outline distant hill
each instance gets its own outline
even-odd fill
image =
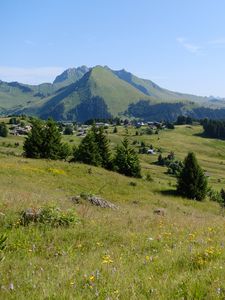
[[[125,70],[114,71],[108,67],[96,66],[92,68],[81,66],[82,67],[68,69],[56,77],[53,83],[45,83],[38,85],[30,85],[13,82],[9,83],[0,81],[0,114],[19,114],[23,113],[38,116],[42,118],[52,117],[57,120],[70,120],[82,122],[92,118],[108,118],[114,116],[132,117],[146,119],[167,119],[172,120],[181,113],[186,114],[199,115],[194,110],[201,112],[201,107],[207,108],[207,113],[211,115],[217,115],[217,111],[212,108],[218,108],[225,107],[225,101],[221,99],[202,97],[170,91],[162,88],[150,80],[142,79]],[[219,115],[221,119],[221,113],[220,111]]]

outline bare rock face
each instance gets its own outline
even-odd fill
[[[24,225],[25,225],[31,222],[36,222],[39,218],[41,214],[41,209],[29,208],[24,211],[23,211],[21,220],[22,218]]]
[[[161,216],[165,216],[165,209],[161,208],[158,208],[154,210],[153,213]]]
[[[109,202],[104,199],[97,196],[88,196],[87,200],[93,205],[103,207],[101,208],[106,208],[117,209],[119,208],[115,205]]]
[[[72,203],[79,204],[81,201],[81,199],[87,200],[89,202],[93,205],[98,206],[102,208],[105,208],[118,209],[118,206],[98,196],[92,195],[82,195],[81,193],[81,196],[75,196],[70,199],[74,202]]]

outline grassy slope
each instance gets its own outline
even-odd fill
[[[5,259],[1,264],[1,282],[0,298],[5,299],[98,299],[167,299],[225,299],[224,244],[224,219],[218,205],[208,201],[201,203],[183,199],[161,192],[174,188],[175,179],[165,174],[165,168],[151,164],[158,157],[143,155],[141,159],[144,173],[149,172],[153,178],[153,183],[142,179],[132,179],[98,168],[92,167],[92,176],[88,171],[89,167],[85,165],[41,160],[33,160],[3,155],[11,149],[2,146],[2,141],[13,143],[19,139],[20,147],[12,150],[18,154],[22,151],[22,137],[10,137],[0,140],[0,184],[1,192],[0,211],[5,214],[0,216],[0,232],[7,232],[8,238]],[[209,180],[213,187],[218,189],[225,185],[224,173],[225,169],[225,142],[197,137],[201,130],[199,126],[194,127],[178,126],[175,131],[166,131],[157,136],[134,136],[135,130],[129,129],[130,139],[135,140],[142,140],[157,147],[162,147],[164,156],[172,149],[179,158],[183,158],[189,150],[196,152],[200,163],[211,175]],[[82,221],[73,227],[61,229],[38,228],[34,226],[6,228],[6,224],[17,221],[17,212],[28,207],[37,207],[55,204],[63,209],[71,208],[75,210]],[[85,203],[75,206],[70,200],[71,196],[86,192],[100,195],[120,206],[118,211],[96,208]],[[124,128],[119,128],[119,134],[115,135],[108,129],[113,149],[125,134]],[[158,207],[163,207],[166,211],[165,217],[154,215],[153,210]],[[78,144],[81,139],[77,137],[63,137],[71,143]],[[107,264],[102,263],[106,254],[110,256],[112,262]],[[15,289],[10,292],[9,286],[12,282]],[[137,186],[128,185],[131,181],[136,182]]]
[[[134,103],[141,99],[146,99],[150,98],[129,84],[121,80],[114,75],[111,71],[106,69],[102,67],[95,67],[93,70],[90,78],[92,94],[94,95],[98,95],[104,98],[105,101],[108,106],[110,112],[115,115],[121,112],[125,111],[130,103]]]
[[[41,116],[52,110],[57,108],[59,105],[64,104],[64,114],[73,109],[80,103],[88,99],[92,96],[99,96],[103,98],[108,107],[110,113],[116,115],[120,112],[122,112],[127,109],[128,105],[131,103],[136,102],[140,99],[148,99],[149,97],[144,94],[127,83],[123,81],[118,78],[109,70],[102,67],[94,67],[91,71],[82,78],[77,84],[71,85],[52,96],[48,98],[41,102],[41,101],[38,102],[27,111],[30,113],[36,113]]]
[[[206,102],[207,99],[203,97],[199,97],[194,95],[184,94],[176,92],[170,91],[166,89],[160,87],[150,80],[143,79],[136,76],[124,70],[119,70],[121,71],[114,71],[114,72],[117,76],[123,80],[124,80],[143,92],[150,96],[151,96],[156,99],[158,99],[162,102],[175,102],[192,101],[200,103],[202,102]]]

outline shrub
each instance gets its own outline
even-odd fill
[[[8,129],[5,123],[1,122],[3,123],[0,123],[0,136],[3,137],[7,137],[8,135]]]
[[[6,244],[7,236],[5,234],[1,234],[3,235],[0,235],[0,261],[4,260],[4,257],[2,253],[6,246]]]
[[[152,182],[153,180],[153,179],[149,173],[147,173],[146,176],[146,181]]]
[[[45,208],[37,209],[29,209],[21,212],[20,214],[20,218],[19,223],[24,226],[26,226],[30,224],[30,223],[37,224],[44,224],[49,225],[53,227],[66,226],[68,226],[77,221],[78,219],[74,212],[70,210],[64,211],[56,207],[43,207]]]
[[[224,189],[221,189],[220,194],[221,200],[220,205],[221,203],[221,206],[225,208],[225,193]]]
[[[222,202],[222,200],[221,193],[212,189],[213,188],[208,188],[207,195],[209,197],[210,201],[212,201],[217,202],[221,204]]]
[[[64,135],[73,135],[73,127],[68,125],[67,125],[64,130]]]
[[[113,130],[113,133],[117,133],[118,131],[117,127],[115,126]]]

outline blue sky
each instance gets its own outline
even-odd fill
[[[55,76],[68,67],[74,67],[82,65],[92,66],[97,65],[107,65],[114,69],[125,69],[141,77],[150,79],[163,87],[173,90],[201,95],[212,95],[225,97],[225,16],[225,0],[124,0],[1,0],[0,7],[0,26],[1,30],[0,57],[0,79],[8,81],[15,80],[28,83],[39,83],[45,81],[52,81]]]

